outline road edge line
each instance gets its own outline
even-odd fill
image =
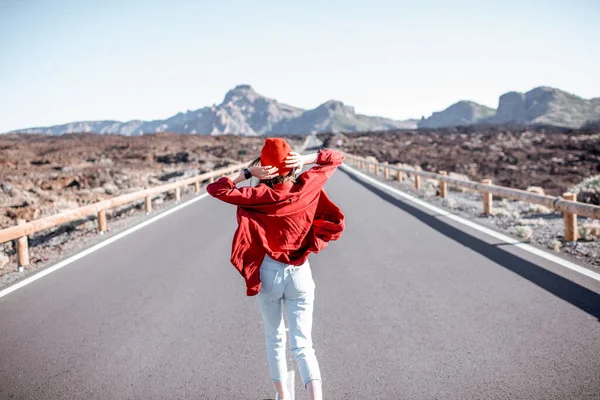
[[[295,371],[293,370],[288,370],[286,384],[288,392],[291,396],[291,400],[295,400]]]
[[[43,277],[68,265],[110,244],[169,215],[202,199],[208,196],[208,193],[204,193],[181,204],[175,206],[151,218],[121,232],[99,243],[51,266],[4,289],[0,291],[0,298],[5,296]]]
[[[590,270],[573,262],[564,259],[532,246],[521,242],[494,230],[478,224],[433,205],[379,181],[357,170],[344,163],[341,167],[344,171],[348,172],[396,194],[412,202],[439,214],[485,234],[545,259],[568,269],[586,276],[600,282],[600,274]]]

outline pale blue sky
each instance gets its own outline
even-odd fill
[[[426,116],[464,98],[496,108],[498,96],[509,90],[525,91],[540,85],[557,87],[587,98],[600,96],[600,0],[459,1],[388,1],[380,0],[358,1],[192,1],[0,0],[0,132],[20,128],[51,125],[80,120],[113,119],[119,120],[167,118],[175,113],[221,102],[227,90],[241,83],[249,83],[260,93],[298,107],[312,108],[330,99],[338,99],[355,107],[357,112],[400,119]]]

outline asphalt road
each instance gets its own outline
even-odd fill
[[[600,398],[600,284],[514,248],[506,246],[358,182],[341,170],[327,183],[327,192],[346,214],[347,226],[341,240],[309,259],[317,285],[314,334],[315,347],[323,375],[326,399],[569,399]],[[0,399],[271,399],[274,393],[268,375],[262,326],[256,300],[245,296],[244,281],[229,263],[232,236],[235,228],[235,208],[207,197],[0,299]],[[307,398],[296,373],[296,399]]]

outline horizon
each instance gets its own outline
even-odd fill
[[[57,126],[66,125],[71,123],[103,121],[110,122],[116,122],[123,123],[135,121],[145,121],[162,120],[174,116],[176,113],[163,118],[154,118],[147,120],[134,119],[124,120],[105,119],[93,120],[76,120],[45,126],[31,126],[24,128],[18,128],[15,130],[24,129],[44,128],[52,126]],[[270,98],[270,95],[259,92],[253,85],[245,83],[240,83],[229,89],[226,93],[240,86],[248,86],[257,93],[265,97]],[[345,102],[339,99],[329,99],[318,104],[315,108],[324,104],[330,101],[338,101],[347,106],[355,108],[356,114],[363,114],[352,105]],[[219,103],[214,103],[196,108],[189,108],[184,111],[180,111],[177,113],[184,113],[197,110],[203,108],[209,108],[213,104],[221,104],[225,97],[225,94]],[[480,105],[486,105],[470,99],[460,99],[449,105],[445,109],[460,102],[474,102]],[[539,86],[522,92],[525,93],[538,88],[547,88],[561,90],[563,89],[547,86]],[[280,103],[294,106],[296,106],[288,102],[275,99]],[[408,118],[398,121],[416,120],[420,120],[420,118],[415,117],[413,118]],[[434,113],[443,110],[435,110],[425,117],[426,118],[430,116]],[[385,116],[369,114],[369,116],[390,118]],[[0,132],[0,134],[12,132],[10,131]],[[497,107],[486,106],[497,110]],[[311,110],[305,108],[299,107],[306,111]],[[567,93],[577,96],[577,93]],[[594,98],[583,98],[587,100]]]
[[[341,7],[310,1],[294,5],[263,1],[251,7],[238,1],[217,4],[183,1],[174,6],[155,1],[143,2],[90,1],[84,4],[71,0],[60,1],[50,6],[38,0],[26,2],[10,0],[0,4],[0,49],[9,61],[0,65],[0,84],[4,89],[1,104],[0,132],[86,121],[107,120],[125,122],[135,120],[161,120],[182,112],[222,103],[225,93],[240,84],[249,84],[262,95],[299,108],[312,109],[329,100],[337,100],[355,108],[356,113],[399,120],[420,119],[460,101],[471,101],[497,110],[499,96],[510,91],[526,92],[540,86],[559,89],[586,99],[600,97],[600,81],[591,78],[600,63],[600,54],[590,51],[600,39],[594,22],[600,15],[600,4],[585,0],[564,4],[539,0],[523,4],[512,0],[499,5],[483,5],[472,0],[450,5],[434,0],[418,5],[377,0],[365,8],[350,2]]]

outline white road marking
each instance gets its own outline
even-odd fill
[[[291,396],[291,400],[295,400],[295,371],[291,369],[288,373],[286,384],[288,392]]]
[[[72,263],[108,245],[167,216],[204,198],[209,194],[205,193],[196,197],[161,213],[145,221],[85,250],[37,273],[10,286],[0,292],[0,298],[1,298],[43,277]]]
[[[341,167],[345,170],[367,181],[394,193],[412,202],[437,213],[440,216],[446,217],[490,236],[555,263],[563,267],[579,273],[600,282],[600,274],[567,260],[561,258],[542,250],[514,239],[508,236],[463,218],[412,196],[377,180],[343,163]]]

